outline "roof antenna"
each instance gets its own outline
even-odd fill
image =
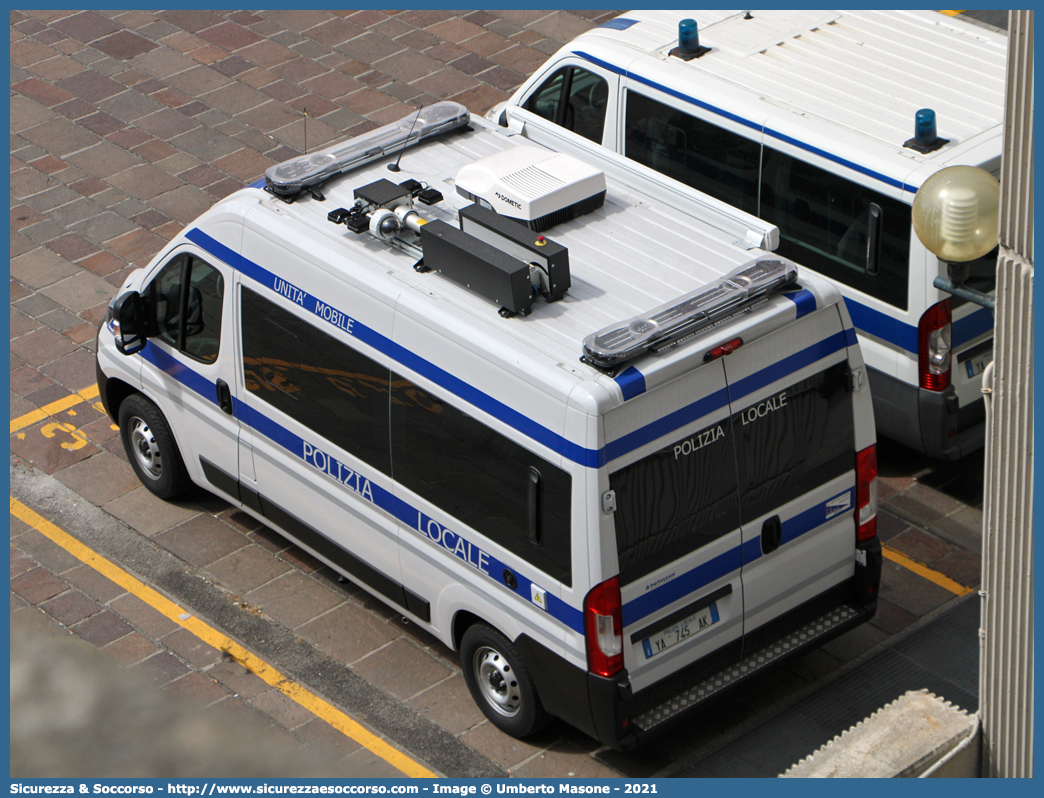
[[[406,136],[397,158],[395,162],[387,167],[389,171],[396,172],[400,172],[399,162],[408,144],[409,139],[415,126],[422,108],[418,108],[413,122]]]
[[[749,10],[745,12],[745,16],[742,18],[745,20],[749,20],[753,19],[753,17],[750,12]]]

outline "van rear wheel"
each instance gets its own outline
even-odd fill
[[[460,652],[465,680],[473,698],[488,719],[502,731],[517,738],[527,737],[545,728],[551,719],[541,704],[527,666],[517,648],[500,632],[483,624],[476,624],[468,628],[463,637]]]
[[[142,483],[159,498],[172,499],[184,493],[190,485],[190,480],[168,424],[160,410],[150,401],[138,393],[125,399],[119,408],[119,425],[123,446],[132,467]]]

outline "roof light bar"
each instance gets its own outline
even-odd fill
[[[265,175],[267,189],[280,197],[292,197],[337,175],[361,165],[398,152],[406,147],[436,135],[466,126],[471,119],[467,108],[458,102],[441,101],[425,107],[400,119],[365,134],[342,141],[323,150],[303,155],[269,168]]]
[[[765,258],[753,261],[736,269],[714,284],[694,291],[644,314],[623,322],[612,324],[585,338],[583,346],[585,362],[600,368],[611,368],[632,359],[645,352],[699,332],[743,309],[762,297],[774,293],[797,279],[797,268],[792,264],[782,260]]]

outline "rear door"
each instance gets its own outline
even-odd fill
[[[799,318],[785,327],[742,346],[723,359],[732,411],[731,430],[737,451],[742,529],[742,580],[745,605],[744,631],[747,635],[854,574],[854,523],[855,453],[853,408],[846,348],[852,333],[844,330],[835,306],[815,310],[816,298],[803,289],[793,295]]]
[[[739,658],[743,627],[742,544],[735,442],[723,365],[718,361],[703,365],[665,385],[631,399],[605,416],[606,447],[610,486],[615,495],[614,519],[622,606],[624,660],[635,692],[707,656],[707,667],[719,668]]]

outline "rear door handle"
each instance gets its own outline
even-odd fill
[[[229,386],[223,379],[218,379],[216,383],[217,398],[220,409],[228,415],[233,415],[233,403]]]
[[[764,522],[762,531],[761,540],[762,553],[766,554],[770,553],[778,548],[781,542],[781,521],[779,516],[773,516]]]

